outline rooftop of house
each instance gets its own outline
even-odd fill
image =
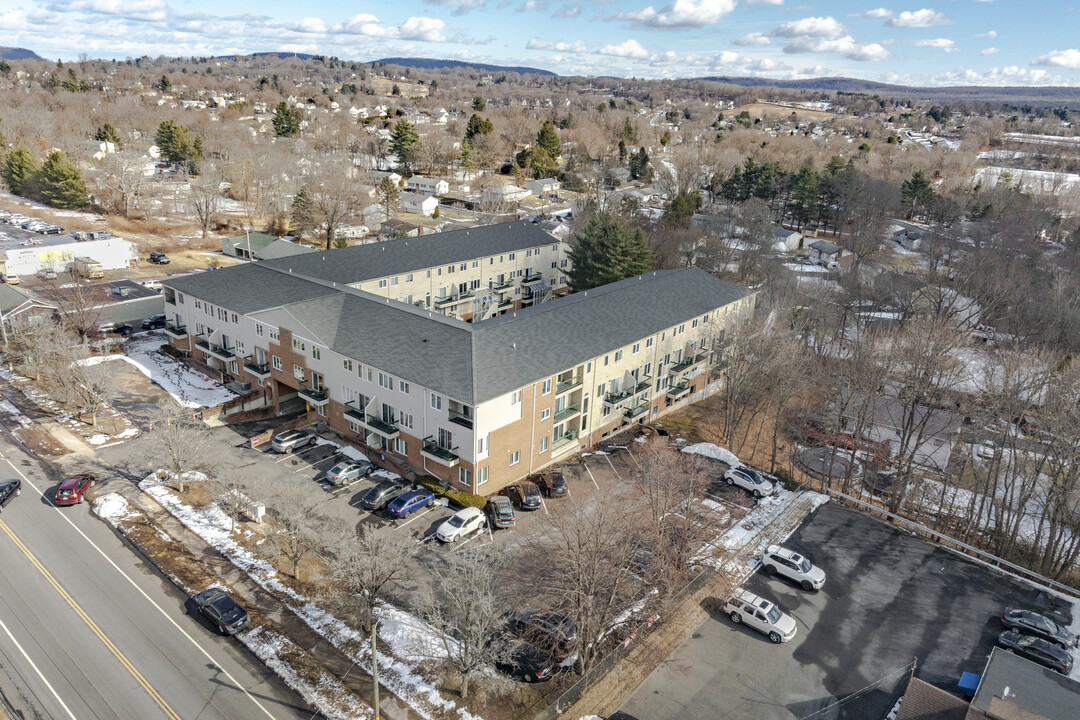
[[[1048,720],[1075,720],[1080,703],[1080,683],[1056,672],[1013,654],[996,648],[992,651],[971,705],[992,717],[1039,717]]]
[[[225,238],[223,241],[223,248],[227,245],[244,249],[249,249],[253,254],[278,240],[277,236],[259,232],[251,232]]]
[[[258,250],[254,253],[257,259],[261,261],[272,260],[310,253],[318,252],[319,250],[311,246],[303,245],[281,238],[276,238],[273,242]]]

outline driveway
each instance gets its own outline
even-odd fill
[[[916,659],[916,677],[951,692],[963,671],[980,673],[1002,627],[998,618],[1005,605],[1022,605],[1071,613],[1068,603],[863,514],[829,503],[818,510],[786,543],[821,566],[829,576],[822,592],[806,593],[785,581],[755,574],[745,587],[775,602],[798,622],[798,636],[789,643],[774,646],[766,637],[715,612],[639,688],[621,709],[631,717],[646,720],[728,719],[735,720],[794,720],[815,713],[815,720],[831,718],[883,718],[907,684],[903,668]]]

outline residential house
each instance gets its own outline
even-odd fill
[[[416,175],[414,175],[405,181],[406,189],[410,191],[428,195],[444,195],[449,192],[449,184],[445,180],[438,178],[432,178]]]
[[[842,248],[828,241],[820,240],[809,245],[809,258],[812,263],[825,266],[838,261],[842,254]]]
[[[553,178],[546,178],[528,181],[525,188],[533,195],[539,197],[549,196],[558,192],[561,186],[558,180]]]
[[[383,221],[380,225],[380,236],[387,239],[410,237],[417,237],[420,233],[421,227],[415,224],[395,219]]]
[[[429,217],[433,215],[439,204],[437,199],[430,195],[425,195],[410,193],[402,193],[400,196],[401,205],[404,212],[424,215]]]
[[[773,250],[779,252],[788,252],[800,249],[803,243],[803,235],[799,232],[795,230],[790,230],[777,225],[774,229],[774,235]]]

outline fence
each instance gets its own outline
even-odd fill
[[[933,540],[946,547],[973,557],[982,562],[1011,572],[1023,578],[1070,596],[1080,598],[1080,590],[1045,577],[1026,568],[996,556],[937,531],[867,502],[832,489],[826,486],[825,491],[828,495],[883,517],[915,533]]]
[[[579,700],[586,690],[600,680],[615,666],[617,662],[626,656],[637,641],[656,625],[657,619],[642,621],[622,644],[599,660],[584,676],[559,696],[552,704],[535,716],[534,720],[554,720]],[[681,590],[670,599],[666,607],[673,607],[698,590],[705,583],[712,571],[706,568],[696,576]]]

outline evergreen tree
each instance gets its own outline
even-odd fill
[[[486,135],[493,132],[493,125],[491,121],[481,117],[474,113],[468,122],[464,138],[464,140],[469,141],[480,135]]]
[[[472,102],[472,108],[476,111],[480,112],[484,111],[486,107],[486,103],[484,99],[479,96],[475,96]]]
[[[637,142],[636,134],[629,118],[626,118],[622,132],[622,138],[628,146]]]
[[[542,124],[537,137],[536,146],[546,151],[553,161],[557,159],[561,153],[561,144],[554,125],[551,120],[545,120]]]
[[[159,126],[156,133],[156,142],[163,157],[170,162],[182,165],[187,173],[194,175],[198,174],[198,164],[202,159],[201,139],[192,135],[186,128],[177,124],[171,120],[165,120]]]
[[[428,92],[429,98],[433,96],[437,93],[438,89],[438,81],[434,79],[429,83],[429,94]]]
[[[914,172],[911,178],[901,183],[901,199],[908,209],[907,218],[911,219],[924,213],[934,200],[934,193],[931,183],[922,170]]]
[[[83,207],[89,202],[81,170],[67,159],[62,151],[54,150],[48,157],[42,168],[40,175],[40,193],[45,202],[55,207],[68,209]]]
[[[386,220],[391,220],[392,209],[398,200],[399,194],[399,189],[390,176],[386,176],[380,182],[376,189],[377,194],[381,203],[384,205]]]
[[[120,147],[121,143],[121,139],[119,134],[115,127],[110,123],[106,122],[102,127],[98,128],[95,135],[95,140],[103,142],[109,142]]]
[[[461,168],[468,173],[472,173],[478,168],[478,164],[474,147],[471,141],[466,139],[461,144],[460,160]]]
[[[627,158],[628,153],[627,146],[625,140],[620,138],[618,145],[618,149],[619,159],[620,163],[625,162]]]
[[[702,201],[699,190],[695,189],[688,191],[679,191],[666,206],[663,218],[669,225],[674,226],[687,224],[701,207]]]
[[[163,74],[160,79],[157,85],[159,89],[163,94],[168,92],[171,88],[172,84],[170,80],[167,75]]]
[[[296,233],[300,237],[306,237],[315,227],[315,211],[313,197],[304,185],[299,190],[294,197],[290,212]]]
[[[630,157],[628,168],[631,174],[631,178],[635,180],[641,180],[645,182],[651,182],[653,175],[653,170],[649,164],[650,159],[643,145],[637,153],[632,153]]]
[[[36,191],[40,166],[36,157],[25,146],[19,145],[6,157],[3,168],[3,177],[12,193],[23,196],[32,196]]]
[[[282,101],[276,106],[272,122],[277,137],[296,137],[300,135],[302,118],[303,120],[302,111],[298,108],[289,106],[288,102]]]
[[[391,151],[397,156],[399,164],[403,166],[406,172],[411,172],[411,167],[418,157],[420,149],[420,139],[413,125],[407,119],[402,119],[396,124],[391,136],[390,145]]]
[[[575,235],[575,241],[569,253],[572,267],[568,275],[568,281],[571,288],[575,292],[607,284],[647,272],[653,268],[652,256],[647,244],[644,231],[638,227],[632,227],[623,219],[607,214],[599,214],[588,222],[583,231]]]

